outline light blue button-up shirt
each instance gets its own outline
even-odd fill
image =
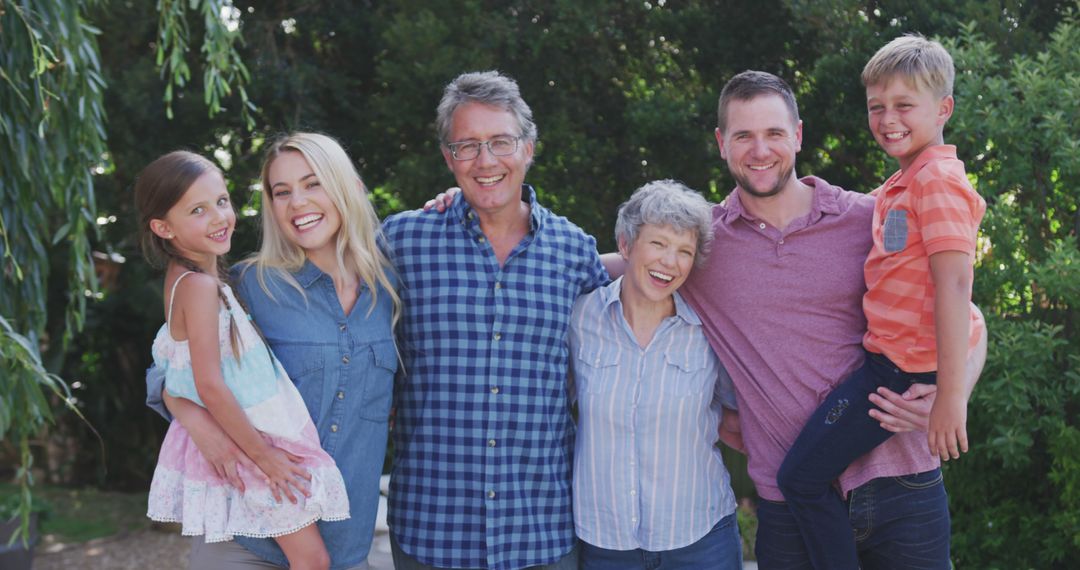
[[[234,270],[235,290],[301,394],[319,434],[321,447],[334,459],[345,480],[350,506],[349,520],[317,523],[332,562],[332,569],[352,568],[365,562],[372,542],[379,495],[378,482],[384,462],[394,378],[398,363],[391,326],[392,305],[389,295],[381,290],[372,312],[370,290],[363,286],[349,315],[343,312],[331,277],[309,262],[293,275],[304,294],[270,271],[265,281],[273,299],[260,287],[254,267],[242,274]],[[286,567],[288,561],[274,540],[236,536],[237,543],[270,562]],[[159,411],[165,410],[159,405],[163,376],[152,374],[148,375],[148,403]]]
[[[575,304],[568,336],[579,415],[574,464],[574,514],[578,537],[591,545],[613,550],[666,551],[690,545],[704,537],[720,519],[735,512],[736,502],[716,441],[723,406],[735,410],[735,396],[731,380],[709,346],[697,316],[678,294],[674,295],[676,314],[662,321],[647,348],[641,348],[623,314],[620,279],[581,298]]]

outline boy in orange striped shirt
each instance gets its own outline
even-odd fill
[[[939,389],[929,417],[928,450],[945,461],[967,451],[966,409],[969,392],[963,379],[968,353],[977,343],[985,324],[970,303],[976,236],[986,205],[968,181],[954,146],[943,144],[943,129],[953,110],[953,61],[941,44],[913,35],[897,38],[879,50],[866,65],[861,76],[866,89],[869,126],[878,144],[899,162],[900,169],[874,192],[873,245],[864,269],[868,289],[862,304],[869,328],[862,342],[868,354],[864,365],[826,397],[793,444],[778,474],[778,484],[797,520],[815,569],[858,569],[859,563],[843,500],[832,488],[832,483],[850,463],[886,440],[891,434],[869,417],[868,395],[883,386],[901,394],[913,383],[936,383]],[[948,558],[928,564],[927,568],[948,568]]]

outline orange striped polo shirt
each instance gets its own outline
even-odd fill
[[[974,259],[978,227],[986,208],[985,202],[971,186],[953,145],[937,145],[923,150],[907,171],[898,171],[874,192],[873,245],[864,268],[867,289],[862,302],[869,328],[862,342],[868,351],[884,354],[906,372],[928,372],[937,370],[936,333],[934,315],[935,290],[930,271],[929,256],[942,251],[964,251]],[[969,349],[975,346],[985,325],[974,308],[971,312],[971,329]]]

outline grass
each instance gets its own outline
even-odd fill
[[[78,489],[44,486],[34,486],[34,497],[44,499],[48,504],[48,509],[40,524],[40,533],[54,535],[56,541],[65,543],[78,542],[109,536],[126,531],[132,531],[150,527],[151,521],[146,517],[147,493],[122,493],[101,491],[91,488]],[[16,486],[8,484],[0,484],[0,497],[16,492]]]

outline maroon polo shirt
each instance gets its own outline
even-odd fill
[[[783,459],[808,418],[828,392],[863,362],[862,338],[867,329],[861,301],[866,290],[863,269],[871,244],[871,228],[874,200],[869,196],[843,190],[813,176],[801,180],[815,190],[810,213],[780,230],[748,214],[742,206],[738,189],[713,208],[715,239],[704,265],[695,269],[679,291],[701,318],[709,342],[733,379],[739,405],[742,430],[749,457],[749,473],[761,498],[783,501],[774,479]],[[905,433],[892,438],[851,465],[839,479],[845,493],[874,478],[912,474],[936,468],[940,462],[930,454],[924,433]]]

